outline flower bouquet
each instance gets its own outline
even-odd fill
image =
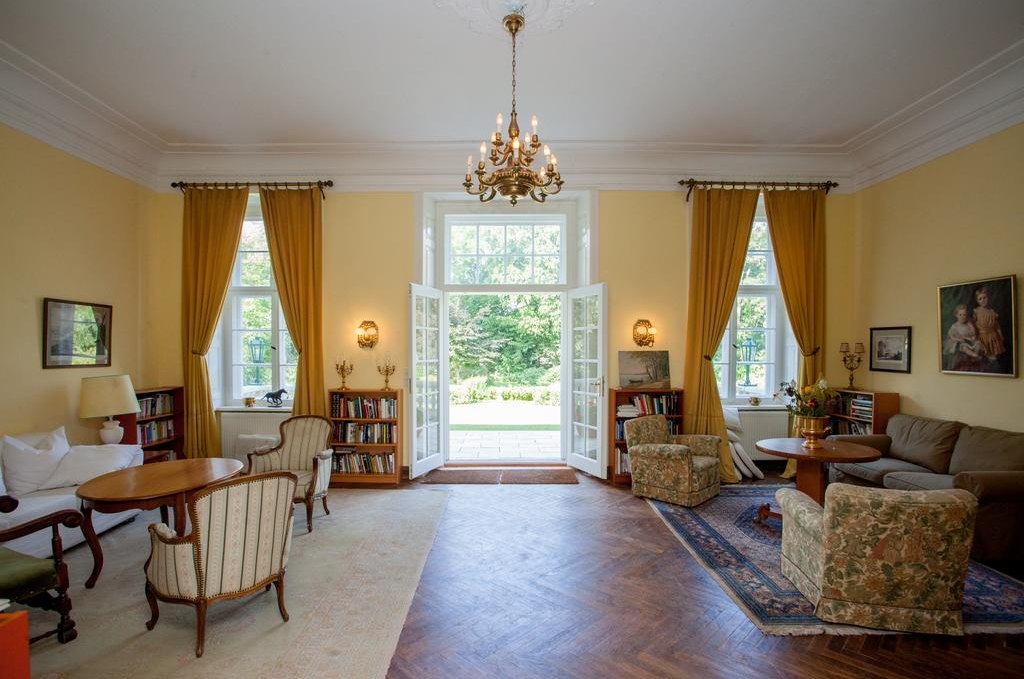
[[[781,383],[779,391],[773,397],[783,402],[787,410],[794,415],[796,431],[806,439],[803,446],[812,449],[822,447],[820,441],[832,431],[826,426],[828,415],[836,410],[840,399],[836,391],[828,387],[827,381],[822,377],[815,384],[798,387],[795,380]]]

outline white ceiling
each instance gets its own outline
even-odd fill
[[[133,138],[119,150],[147,172],[202,172],[182,158],[205,153],[211,173],[238,171],[217,154],[283,155],[375,152],[400,154],[406,141],[441,150],[458,175],[466,154],[490,131],[495,112],[509,110],[510,46],[507,37],[475,31],[454,11],[428,0],[105,0],[4,0],[0,5],[0,96],[8,94],[7,121],[23,128],[50,122],[22,121],[10,111],[28,101],[95,137],[103,124]],[[990,96],[1024,92],[1024,2],[1017,0],[601,0],[581,6],[554,31],[526,31],[520,43],[520,113],[540,116],[542,137],[556,146],[565,170],[573,170],[573,154],[594,166],[576,169],[600,174],[602,153],[653,151],[652,141],[679,152],[764,153],[812,158],[788,171],[793,175],[831,168],[822,156],[847,156],[959,97],[979,108],[979,89],[1012,72],[1013,78]],[[68,102],[101,122],[71,124],[62,113]],[[681,163],[677,171],[710,168],[706,162]],[[669,171],[648,160],[635,171]],[[25,77],[46,88],[26,95]],[[281,160],[277,172],[295,175],[295,168]],[[65,100],[48,104],[43,94]]]

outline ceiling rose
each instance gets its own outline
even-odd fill
[[[471,30],[484,34],[502,33],[502,19],[509,14],[519,14],[529,23],[533,32],[545,32],[558,29],[571,14],[581,7],[594,5],[597,0],[434,0],[434,4],[439,8],[451,8],[469,24]]]

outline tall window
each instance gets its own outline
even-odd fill
[[[560,285],[566,282],[565,262],[566,220],[564,215],[538,215],[518,217],[480,215],[475,217],[449,217],[446,221],[445,282],[451,285],[499,285]]]
[[[290,338],[276,289],[258,194],[252,194],[249,199],[238,251],[215,345],[210,352],[210,371],[213,390],[221,405],[240,405],[245,397],[261,397],[268,392],[286,388],[285,401],[290,402],[294,393],[298,354]]]
[[[737,297],[727,328],[713,360],[720,396],[725,403],[744,403],[751,396],[770,397],[781,381],[795,377],[797,362],[797,348],[782,298],[762,195],[758,202]]]

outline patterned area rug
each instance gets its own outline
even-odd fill
[[[437,469],[425,476],[421,482],[425,484],[577,484],[578,480],[573,469],[566,467],[553,467],[549,468],[489,469]]]
[[[763,524],[753,523],[758,505],[770,500],[775,508],[774,494],[779,485],[741,485],[723,486],[719,496],[695,508],[687,508],[652,500],[648,502],[683,544],[763,633],[778,635],[853,634],[877,634],[886,632],[857,627],[825,623],[813,615],[813,607],[781,572],[781,520],[772,518]],[[1024,584],[979,563],[971,562],[966,585],[963,617],[966,633],[1024,633]]]

